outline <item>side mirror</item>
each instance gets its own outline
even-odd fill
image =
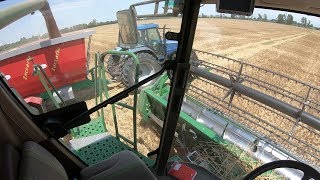
[[[128,48],[133,45],[138,43],[138,34],[136,18],[135,13],[132,9],[125,9],[127,10],[122,10],[117,12],[117,17],[119,29],[119,39],[121,43],[120,44],[125,47]]]

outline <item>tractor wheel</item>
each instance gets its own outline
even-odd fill
[[[111,78],[117,81],[120,81],[121,79],[121,66],[122,62],[120,56],[115,55],[111,55],[108,60],[107,63],[106,69],[108,73],[113,77]]]
[[[200,66],[199,59],[197,55],[193,49],[191,52],[190,58],[190,62],[191,66],[199,67]],[[196,79],[197,77],[197,76],[191,73],[190,73],[188,79],[188,83],[187,85],[188,89],[190,85],[191,85],[192,81]]]
[[[136,54],[139,60],[140,64],[140,68],[138,74],[139,81],[140,81],[154,74],[159,71],[161,67],[158,63],[155,57],[148,53],[143,52],[141,53]],[[129,87],[135,84],[135,81],[136,67],[134,63],[132,58],[129,58],[125,64],[123,65],[122,72],[122,79],[124,83],[127,87]],[[156,79],[155,79],[138,88],[140,89],[153,83]]]
[[[194,66],[198,67],[199,65],[199,59],[197,55],[193,49],[191,52],[190,59],[190,63],[193,67]],[[173,73],[172,70],[168,70],[167,73],[170,80],[172,80]],[[190,76],[189,74],[189,80],[191,81],[196,78],[195,76],[191,74]],[[172,59],[172,60],[176,60],[174,59],[176,58]]]
[[[191,64],[193,64],[193,63],[198,61],[199,59],[197,55],[194,50],[191,51],[190,60]]]

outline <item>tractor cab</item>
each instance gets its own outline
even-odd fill
[[[165,59],[165,55],[169,58],[171,58],[173,54],[175,54],[177,50],[178,45],[178,41],[172,40],[166,40],[161,38],[159,30],[159,25],[155,24],[151,23],[153,24],[140,24],[137,26],[138,32],[138,39],[139,39],[137,48],[138,47],[148,47],[155,52],[156,55],[160,62],[163,62]],[[163,29],[164,33],[162,34],[165,34],[165,29]]]
[[[270,0],[152,0],[127,5],[125,0],[118,3],[126,10],[112,9],[109,1],[89,4],[71,1],[35,0],[17,2],[0,1],[0,32],[1,40],[0,48],[0,179],[92,180],[99,179],[139,179],[218,180],[222,179],[249,180],[257,178],[266,179],[320,179],[320,123],[319,26],[313,27],[311,23],[320,22],[320,2],[299,0],[275,2]],[[114,21],[99,22],[95,19],[86,24],[88,16],[100,14],[105,19],[106,12],[117,12],[108,16]],[[18,35],[34,31],[41,32],[41,28],[30,26],[43,22],[41,27],[47,30],[39,35],[17,39]],[[256,16],[253,11],[271,14],[280,13],[277,20]],[[146,13],[150,4],[154,6],[151,14]],[[302,22],[293,21],[293,18],[302,17]],[[146,6],[140,14],[138,6]],[[37,23],[29,19],[35,18]]]
[[[158,30],[159,26],[155,24],[142,24],[137,26],[138,32],[138,39],[139,39],[138,43],[140,46],[141,47],[148,47],[153,50],[159,59],[163,59],[164,50],[161,38]]]
[[[128,50],[134,51],[138,51],[140,47],[141,48],[148,48],[148,50],[152,52],[157,57],[158,61],[162,63],[165,59],[172,59],[173,55],[176,53],[178,45],[178,41],[172,40],[162,39],[166,37],[164,37],[165,31],[165,27],[160,29],[164,30],[163,31],[163,36],[161,37],[159,30],[159,25],[157,24],[152,23],[148,24],[141,24],[137,25],[137,32],[138,40],[137,44],[133,47],[132,47]],[[126,47],[122,41],[119,41],[119,47]],[[119,40],[121,39],[119,34]]]

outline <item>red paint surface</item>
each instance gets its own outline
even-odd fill
[[[30,67],[26,68],[27,60],[29,56],[33,58],[33,62],[40,65],[44,64],[48,65],[46,66],[45,71],[47,75],[56,88],[58,88],[78,82],[86,78],[86,62],[85,43],[84,39],[76,40],[55,45],[43,48],[29,52],[13,57],[0,61],[0,72],[2,72],[6,75],[10,75],[11,77],[8,81],[10,85],[18,91],[22,97],[26,97],[35,95],[39,95],[40,93],[45,92],[45,89],[41,83],[39,77],[33,75],[33,65],[31,61],[28,66]],[[56,54],[55,51],[60,48],[58,59],[56,66],[55,71],[53,71]],[[25,73],[26,69],[27,69],[27,79],[24,78]]]

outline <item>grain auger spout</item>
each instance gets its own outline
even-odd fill
[[[42,14],[44,18],[47,28],[50,40],[51,39],[61,37],[61,34],[59,30],[53,15],[51,9],[47,0],[29,0],[31,1],[26,1],[12,6],[7,8],[0,11],[0,29],[2,29],[7,26],[19,19],[29,14],[31,14],[35,11],[39,10]]]

